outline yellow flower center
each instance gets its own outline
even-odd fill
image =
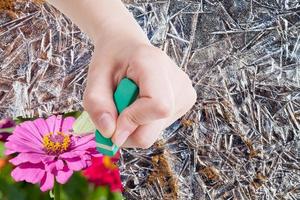
[[[117,168],[117,167],[112,161],[110,157],[106,156],[104,156],[103,159],[103,164],[105,167],[106,168],[112,170]]]
[[[55,132],[57,133],[50,132],[50,133],[44,136],[43,139],[43,145],[46,152],[50,154],[57,154],[65,152],[69,147],[71,142],[70,136],[65,134],[62,132]]]

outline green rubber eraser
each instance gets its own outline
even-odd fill
[[[110,138],[105,138],[97,129],[95,133],[95,134],[97,150],[101,153],[108,156],[114,156],[118,150],[119,148],[114,144],[113,143]]]
[[[119,115],[125,108],[126,108],[133,103],[136,99],[138,95],[139,91],[138,86],[131,80],[127,78],[123,78],[120,82],[114,94],[114,102]],[[114,156],[118,150],[119,148],[114,144],[113,143],[110,138],[106,138],[97,130],[96,129],[95,135],[97,146],[97,150],[101,153],[108,156]]]

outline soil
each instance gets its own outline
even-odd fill
[[[0,10],[7,10],[11,11],[14,10],[14,3],[18,0],[1,0],[0,3]],[[44,0],[33,0],[33,2],[39,3],[43,3],[46,1]]]

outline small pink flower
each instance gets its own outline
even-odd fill
[[[15,126],[15,122],[11,119],[7,118],[9,119],[1,119],[0,122],[0,141],[2,142],[6,142],[7,139],[10,134],[9,129],[14,127]]]
[[[46,191],[53,188],[55,179],[59,184],[65,184],[70,178],[74,171],[79,171],[86,168],[91,165],[92,156],[97,156],[96,145],[94,139],[94,134],[89,135],[82,137],[72,135],[69,131],[72,127],[75,120],[73,117],[68,117],[64,119],[60,116],[52,116],[45,120],[40,118],[33,121],[27,121],[17,126],[5,145],[6,149],[6,155],[17,153],[19,154],[9,161],[16,167],[11,174],[15,181],[24,181],[35,184],[39,183],[41,191]]]
[[[0,122],[0,129],[5,128],[10,128],[15,126],[15,122],[11,119],[9,118],[5,119],[1,119]]]

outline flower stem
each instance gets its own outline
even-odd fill
[[[55,181],[54,192],[54,200],[60,200],[60,184],[56,182]]]

